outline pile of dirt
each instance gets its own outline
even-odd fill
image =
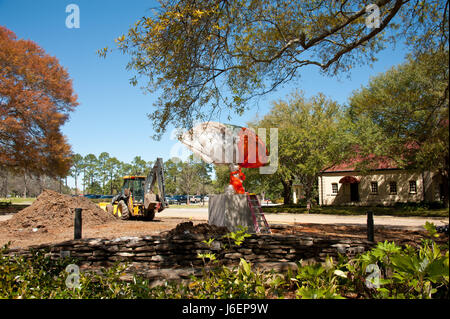
[[[205,223],[198,224],[194,226],[194,224],[190,221],[188,222],[180,223],[173,229],[168,232],[166,236],[170,238],[176,236],[185,236],[191,234],[198,234],[205,235],[205,237],[211,237],[222,236],[230,232],[227,227],[223,227],[212,225]]]
[[[11,219],[2,223],[1,227],[13,232],[28,229],[36,231],[36,229],[45,229],[63,227],[73,227],[74,221],[74,208],[82,208],[82,226],[97,225],[116,220],[116,218],[103,210],[87,198],[81,197],[73,197],[49,190],[44,190],[37,198],[33,204],[15,214]]]

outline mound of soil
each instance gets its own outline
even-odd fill
[[[11,219],[1,224],[2,228],[6,228],[10,231],[14,231],[28,229],[32,229],[66,227],[73,227],[74,221],[74,208],[82,208],[82,222],[83,226],[98,225],[117,219],[103,210],[87,198],[81,197],[73,197],[49,190],[44,190],[37,198],[33,204],[15,214]]]
[[[209,237],[222,236],[230,232],[228,229],[229,228],[216,226],[214,225],[210,225],[206,223],[203,223],[195,225],[190,221],[188,222],[180,223],[173,229],[168,232],[166,236],[170,238],[176,236],[185,236],[191,234],[198,234],[205,235],[205,237]]]

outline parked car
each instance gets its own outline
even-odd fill
[[[169,196],[168,197],[167,195],[166,200],[169,205],[173,204],[177,204],[178,202],[178,201],[175,197]]]
[[[187,202],[187,196],[185,195],[176,195],[172,197],[176,199],[178,204],[188,203]]]
[[[208,196],[204,195],[198,195],[194,196],[195,203],[199,203],[208,201],[209,200]]]
[[[101,195],[100,198],[105,199],[111,199],[115,196],[113,195]]]
[[[85,194],[84,197],[91,199],[97,199],[101,197],[101,195],[91,194]]]
[[[190,202],[193,203],[197,203],[201,202],[201,196],[199,195],[194,195],[196,196],[191,196],[190,198]]]

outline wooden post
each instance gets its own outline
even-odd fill
[[[74,230],[74,239],[81,239],[82,235],[82,209],[80,208],[75,208]]]
[[[374,226],[373,213],[372,211],[368,211],[367,214],[367,240],[373,242],[374,240]]]

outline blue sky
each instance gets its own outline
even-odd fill
[[[114,48],[114,39],[125,33],[136,20],[143,16],[152,14],[150,9],[159,6],[156,1],[134,0],[130,1],[104,0],[0,0],[0,24],[11,30],[20,38],[33,40],[49,54],[58,58],[60,62],[68,71],[73,81],[73,86],[80,104],[62,129],[72,147],[73,152],[84,155],[92,153],[98,156],[101,152],[105,151],[122,161],[129,162],[137,155],[148,161],[157,157],[170,158],[170,151],[176,142],[170,135],[171,126],[160,141],[154,141],[150,137],[153,133],[152,122],[146,117],[153,109],[152,105],[158,96],[143,93],[140,89],[129,84],[129,80],[133,74],[124,69],[129,58],[116,51],[104,59],[98,57],[96,51],[106,46]],[[308,97],[320,92],[344,104],[353,90],[367,84],[370,77],[404,61],[405,53],[401,45],[397,49],[389,48],[379,54],[379,61],[371,68],[367,66],[356,68],[350,74],[350,79],[344,76],[340,79],[320,76],[318,68],[310,67],[302,70],[301,77],[283,88],[260,99],[259,103],[242,116],[234,115],[231,121],[223,121],[242,126],[257,115],[262,116],[268,112],[273,101],[285,98],[296,89],[302,90]],[[68,29],[65,24],[67,14],[64,9],[72,2],[80,7],[80,29]]]

